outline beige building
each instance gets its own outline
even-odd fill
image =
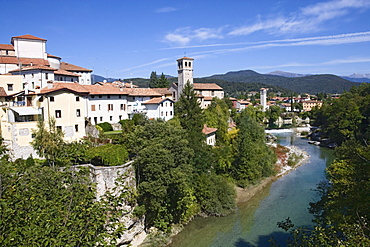
[[[303,109],[305,111],[311,111],[313,107],[317,107],[316,106],[320,108],[322,105],[322,101],[310,100],[306,100],[308,101],[302,101]]]

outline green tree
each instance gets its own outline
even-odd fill
[[[62,131],[56,127],[56,122],[54,118],[49,118],[48,123],[48,127],[46,127],[43,118],[39,118],[37,125],[37,129],[33,131],[34,139],[31,143],[32,146],[40,157],[44,157],[50,165],[54,166],[57,162],[64,158],[62,150],[64,144],[63,137],[64,135]]]
[[[198,210],[191,184],[192,167],[190,164],[193,153],[186,138],[184,138],[185,132],[176,122],[150,121],[145,126],[137,126],[130,139],[130,150],[137,156],[135,161],[139,196],[138,201],[139,205],[145,208],[146,222],[147,227],[154,226],[165,231],[173,223],[185,222],[190,217],[194,215]]]
[[[242,186],[257,182],[261,178],[269,176],[273,174],[273,165],[276,161],[276,156],[270,148],[265,143],[265,138],[264,129],[249,112],[244,110],[238,119],[237,124],[239,130],[234,144],[235,148],[235,159],[231,171],[232,175],[239,183]]]
[[[187,134],[187,138],[192,146],[198,146],[205,142],[205,136],[202,132],[203,127],[204,123],[204,116],[203,111],[200,106],[200,104],[192,86],[188,81],[185,85],[182,93],[179,99],[175,104],[175,116],[179,121],[181,126],[186,130]]]
[[[156,87],[158,78],[156,72],[154,71],[152,71],[150,77],[149,86],[150,88],[154,88]]]
[[[96,188],[90,177],[90,171],[82,167],[77,169],[73,168],[60,169],[55,167],[37,165],[37,163],[20,161],[15,163],[2,160],[0,164],[0,242],[2,246],[116,246],[117,239],[123,233],[124,225],[119,220],[126,212],[122,208],[128,194],[127,188],[120,184],[121,190],[106,194],[100,201],[96,201]]]
[[[167,88],[169,86],[169,82],[168,80],[163,73],[162,73],[159,79],[158,79],[155,87],[158,88]]]
[[[266,116],[269,122],[269,124],[274,124],[275,120],[276,122],[280,116],[282,112],[281,108],[279,106],[271,105],[266,111]]]
[[[230,114],[228,105],[222,100],[217,97],[213,98],[211,103],[208,107],[204,112],[206,123],[208,127],[216,128],[218,129],[216,133],[217,145],[220,145],[226,142],[226,135],[228,131],[228,125],[230,118]]]

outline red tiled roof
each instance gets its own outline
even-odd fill
[[[119,88],[114,86],[111,84],[97,84],[93,85],[86,85],[82,86],[91,94],[89,95],[107,95],[109,94],[114,95],[112,94],[119,95],[123,95],[128,93],[126,92],[125,92],[123,88]]]
[[[4,44],[0,44],[0,50],[14,50],[14,46],[12,45]]]
[[[16,38],[20,39],[24,39],[39,40],[46,41],[48,40],[44,39],[28,34],[24,35],[12,37],[12,39]]]
[[[58,75],[62,75],[71,76],[80,77],[80,75],[64,70],[57,70],[53,72],[55,73],[54,74]]]
[[[45,94],[53,92],[60,91],[64,90],[71,91],[78,94],[88,94],[89,92],[89,91],[85,89],[83,85],[76,83],[52,83],[52,87],[51,88],[47,87],[41,89],[40,94]]]
[[[213,133],[217,131],[217,128],[211,128],[206,126],[208,125],[204,124],[204,126],[202,130],[202,133],[207,135]]]
[[[56,58],[60,59],[60,57],[49,54],[47,54],[47,57]]]
[[[34,65],[36,66],[32,66],[22,67],[21,71],[37,70],[43,70],[56,71],[56,69],[46,66],[40,65]],[[17,69],[13,70],[8,72],[18,72],[19,70],[20,69]]]
[[[134,96],[155,96],[159,97],[163,95],[162,94],[158,92],[151,88],[125,88],[127,89],[123,89],[129,94],[127,95]]]
[[[168,98],[164,98],[158,97],[159,98],[154,98],[147,101],[142,104],[159,104],[163,102],[163,101],[170,100],[172,102],[173,102],[172,100]]]
[[[17,57],[13,56],[0,56],[0,63],[3,64],[19,64],[19,62],[23,65],[31,65],[31,63],[34,65],[41,65],[48,66],[49,64],[49,62],[47,60],[35,58],[19,58],[19,61]]]
[[[154,88],[152,89],[159,93],[163,95],[172,95],[171,91],[168,90],[168,88]]]
[[[60,63],[60,68],[64,70],[70,71],[87,72],[91,72],[93,71],[82,67],[80,67],[69,63],[63,62]]]
[[[3,87],[0,87],[0,96],[7,96],[6,92]]]
[[[192,58],[186,57],[182,57],[184,58],[177,59],[177,61],[184,60],[184,59],[187,60],[195,60]]]
[[[224,90],[221,87],[214,83],[193,83],[193,88],[196,90]]]

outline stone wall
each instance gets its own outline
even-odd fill
[[[132,161],[120,166],[104,167],[99,167],[89,164],[83,165],[81,166],[89,167],[91,171],[93,180],[97,185],[97,198],[99,199],[106,191],[111,189],[116,186],[116,181],[121,175],[125,175],[124,185],[131,188],[136,189],[135,174],[134,169],[132,165],[133,161]],[[129,205],[125,205],[123,209],[128,213],[123,217],[122,221],[127,229],[122,237],[116,245],[123,246],[136,246],[141,243],[137,239],[142,239],[145,234],[144,227],[144,219],[138,219],[132,215],[134,207]]]

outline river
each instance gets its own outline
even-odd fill
[[[272,236],[280,246],[285,246],[285,241],[289,235],[283,230],[277,227],[277,222],[282,221],[289,217],[296,226],[303,226],[310,227],[312,218],[308,211],[309,203],[318,199],[318,194],[314,191],[317,185],[320,181],[325,180],[325,167],[332,162],[334,157],[332,150],[321,148],[307,143],[307,139],[303,139],[297,136],[293,133],[274,133],[278,138],[277,142],[284,146],[291,145],[296,146],[306,151],[310,156],[308,162],[266,186],[260,193],[247,202],[238,204],[237,210],[233,213],[225,217],[196,218],[185,227],[183,231],[174,237],[171,247],[203,247],[207,246],[216,247],[232,247],[270,246],[269,240]]]

